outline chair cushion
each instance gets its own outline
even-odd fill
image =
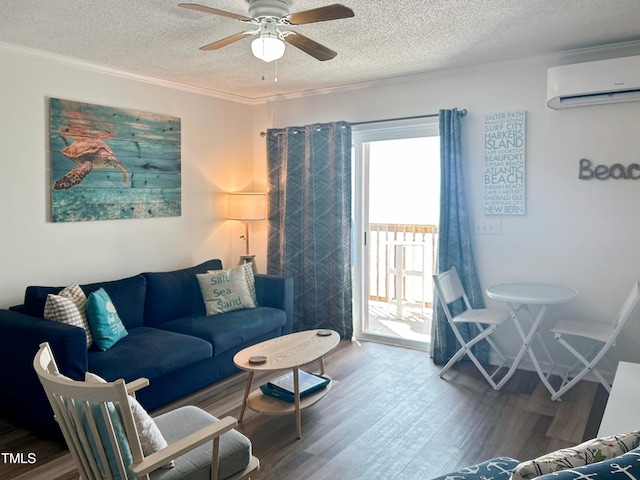
[[[217,418],[194,406],[185,406],[154,418],[158,427],[169,444],[173,443],[200,429],[204,426],[217,422]],[[175,480],[179,479],[194,480],[209,480],[212,449],[212,441],[201,446],[176,459],[174,469],[155,470],[150,476],[153,480]],[[249,464],[252,453],[251,443],[245,436],[235,430],[231,430],[220,437],[220,446],[219,479],[224,479],[244,469]]]
[[[129,334],[108,350],[104,351],[99,351],[92,349],[88,352],[88,370],[100,376],[108,381],[113,381],[122,377],[127,383],[143,376],[151,380],[162,375],[179,369],[212,356],[212,348],[211,344],[201,339],[164,330],[147,327],[140,327],[129,330]]]
[[[198,315],[179,319],[161,324],[159,328],[200,338],[212,344],[214,357],[228,350],[246,343],[283,327],[286,322],[286,315],[284,311],[268,307],[258,307],[251,309],[237,310],[211,316]]]
[[[485,480],[489,479],[500,480],[509,480],[512,470],[520,463],[516,460],[508,457],[498,457],[486,461],[482,463],[465,467],[453,472],[431,479],[432,480],[445,480],[449,479],[462,480]]]

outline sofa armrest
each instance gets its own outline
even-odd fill
[[[283,334],[288,334],[293,332],[293,278],[263,274],[255,274],[255,283],[258,305],[280,309],[284,311],[287,319],[283,330]]]
[[[0,409],[11,418],[23,424],[39,430],[47,430],[56,435],[58,428],[53,418],[53,413],[33,367],[33,360],[41,342],[48,342],[55,356],[60,372],[76,380],[82,380],[87,369],[86,333],[81,328],[23,314],[16,311],[0,310],[0,361],[3,367],[0,371],[0,384],[9,386],[0,397]]]

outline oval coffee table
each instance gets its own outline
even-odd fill
[[[298,372],[301,367],[316,361],[319,361],[320,375],[324,375],[324,367],[323,356],[333,350],[339,343],[340,337],[337,332],[330,330],[310,330],[291,334],[265,341],[242,350],[235,355],[233,359],[235,365],[239,368],[249,372],[240,415],[238,421],[241,423],[247,406],[257,412],[274,415],[295,413],[297,438],[301,439],[301,410],[309,407],[318,402],[327,392],[331,386],[331,382],[324,388],[300,400]],[[290,403],[265,395],[258,389],[251,391],[252,380],[255,372],[274,372],[283,370],[292,370],[294,374],[294,402]],[[257,364],[249,361],[257,357],[266,357],[264,363]]]

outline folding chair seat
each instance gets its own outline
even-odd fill
[[[595,367],[601,361],[611,368],[604,357],[608,350],[613,347],[620,332],[640,302],[640,282],[636,282],[612,323],[568,320],[560,320],[551,330],[554,334],[554,338],[578,360],[569,367],[562,376],[562,383],[559,389],[552,396],[552,400],[557,400],[590,372],[594,375],[607,391],[611,392],[611,386]],[[576,344],[575,338],[585,339],[592,344],[591,349],[586,353],[581,353]],[[573,338],[573,344],[565,337]]]
[[[497,390],[497,384],[493,378],[507,362],[506,358],[497,346],[490,336],[509,316],[508,312],[496,309],[473,309],[471,306],[455,267],[447,271],[433,276],[436,292],[440,300],[449,325],[461,347],[441,370],[439,376],[443,377],[447,370],[466,355],[470,358],[490,385]],[[484,339],[502,362],[490,375],[473,352],[472,348]],[[461,324],[467,324],[474,325],[479,333],[473,338],[466,340],[457,326]],[[451,312],[450,305],[461,299],[465,308],[463,312],[454,316]]]

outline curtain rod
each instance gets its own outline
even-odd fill
[[[433,114],[428,114],[413,116],[401,117],[381,119],[369,121],[356,122],[352,122],[351,125],[360,125],[381,123],[385,122],[394,121],[400,121],[417,119],[424,118],[429,118],[438,117],[440,113],[435,113]],[[466,116],[467,112],[466,108],[459,111],[461,116]]]
[[[381,119],[368,121],[356,122],[348,122],[352,125],[360,125],[381,123],[393,121],[400,121],[417,119],[424,118],[429,118],[438,117],[440,113],[436,113],[432,114],[428,114],[413,116],[401,117]],[[467,113],[467,109],[463,109],[459,111],[460,116],[465,116]],[[259,133],[262,137],[266,136],[266,132],[262,131]]]

